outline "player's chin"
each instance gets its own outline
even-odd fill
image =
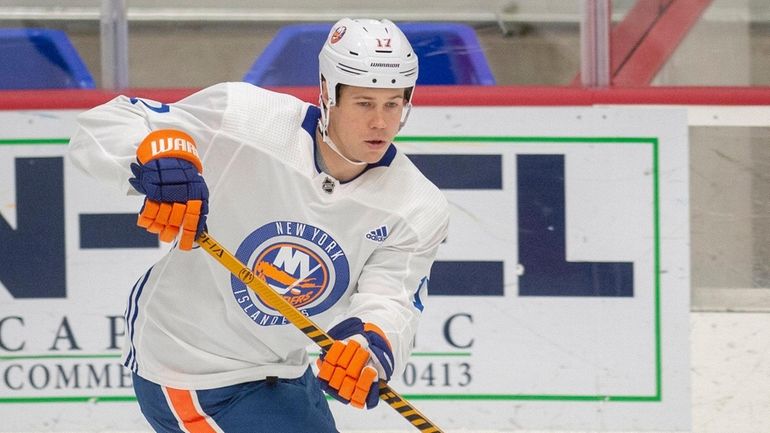
[[[375,164],[379,162],[382,158],[384,156],[384,152],[368,152],[360,158],[359,157],[359,161],[364,162],[368,164]]]
[[[365,144],[363,154],[361,160],[370,163],[376,163],[383,157],[386,152],[388,148],[390,143],[385,141],[377,142],[370,142],[372,141],[363,143]]]

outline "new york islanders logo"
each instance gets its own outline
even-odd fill
[[[292,243],[281,243],[271,246],[257,257],[253,271],[257,277],[263,280],[286,298],[293,306],[300,307],[306,305],[318,296],[328,283],[328,269],[322,259],[313,251],[300,245]]]
[[[330,40],[331,44],[334,44],[338,42],[344,35],[346,31],[346,27],[344,26],[340,26],[336,28],[335,27],[334,31],[331,36]]]
[[[249,235],[240,245],[235,255],[252,270],[255,275],[270,286],[286,300],[308,316],[318,314],[328,309],[337,302],[347,288],[349,281],[349,265],[344,252],[337,242],[326,232],[316,227],[304,223],[285,221],[277,221],[262,226]],[[279,325],[289,323],[284,317],[270,307],[238,279],[232,276],[231,283],[234,297],[245,313],[257,324],[263,326]]]

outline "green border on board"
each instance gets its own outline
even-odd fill
[[[51,138],[47,139],[43,138],[44,139],[0,139],[0,145],[53,145],[68,144],[70,139],[66,138]]]
[[[403,394],[404,398],[412,400],[489,400],[580,401],[643,402],[659,402],[662,398],[662,365],[661,342],[660,291],[660,212],[658,152],[659,142],[657,137],[554,137],[532,136],[402,136],[396,138],[396,142],[488,143],[541,143],[562,144],[566,143],[595,144],[650,144],[652,149],[653,181],[654,278],[654,297],[655,379],[655,393],[651,395],[608,395],[536,394]],[[115,402],[136,401],[134,396],[78,396],[76,397],[36,397],[0,398],[0,403],[104,402]],[[67,144],[70,140],[62,137],[49,139],[0,139],[0,145],[16,145]],[[116,358],[120,355],[39,355],[37,356],[0,356],[0,361],[16,359],[67,358]],[[457,353],[449,352],[412,353],[412,356],[471,356],[468,352]]]

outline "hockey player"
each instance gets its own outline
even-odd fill
[[[426,282],[439,245],[447,234],[448,212],[446,199],[391,142],[407,119],[418,72],[418,60],[403,33],[390,21],[343,19],[334,25],[320,54],[320,87],[319,107],[244,83],[224,83],[209,87],[170,105],[122,96],[78,116],[79,128],[70,143],[70,157],[77,167],[126,193],[146,196],[137,223],[174,247],[136,282],[128,298],[124,365],[132,371],[135,390],[142,413],[157,432],[297,433],[337,431],[322,389],[340,401],[361,408],[373,408],[378,402],[376,381],[400,374],[405,367],[426,296]],[[194,237],[207,229],[256,274],[338,341],[318,359],[318,379],[310,367],[307,338],[194,244]]]

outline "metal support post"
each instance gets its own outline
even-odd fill
[[[611,10],[611,0],[584,0],[584,9],[580,27],[581,47],[581,79],[583,87],[607,87],[611,85],[610,54]]]
[[[100,20],[101,46],[102,88],[115,90],[119,90],[128,87],[128,41],[127,18],[125,0],[102,0],[102,4]]]

